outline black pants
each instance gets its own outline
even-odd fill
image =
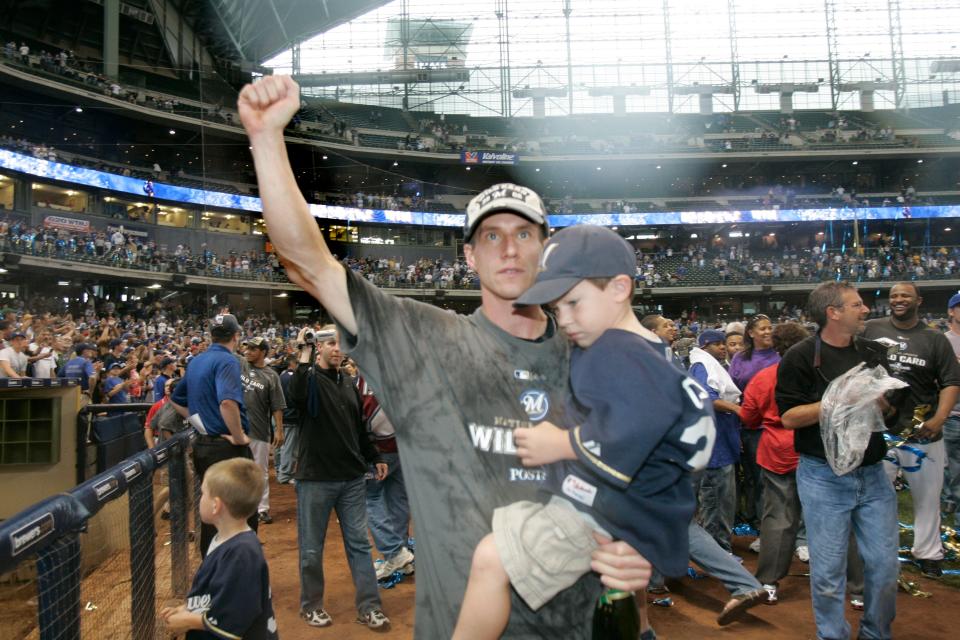
[[[740,460],[740,465],[742,472],[742,482],[738,488],[737,503],[741,509],[740,520],[759,530],[763,513],[761,468],[756,461],[762,429],[741,429],[741,440],[743,448]]]
[[[223,438],[199,435],[193,444],[193,458],[195,471],[201,484],[208,468],[221,461],[239,457],[253,459],[249,446],[245,445],[234,445]],[[201,523],[200,530],[200,542],[201,556],[205,557],[210,544],[216,533],[216,527],[205,523]],[[256,532],[258,527],[258,514],[254,513],[247,521],[249,526]],[[199,495],[195,498],[199,500]]]

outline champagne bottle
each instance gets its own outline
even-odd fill
[[[633,592],[627,592],[614,589],[607,589],[601,596],[595,609],[592,627],[592,640],[638,640],[640,633],[640,621],[637,603]]]

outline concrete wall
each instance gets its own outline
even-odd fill
[[[80,387],[40,389],[0,389],[0,398],[9,399],[60,398],[60,412],[59,437],[59,457],[59,461],[53,464],[11,465],[0,466],[0,519],[5,519],[39,501],[57,493],[73,488],[76,484],[76,421],[80,398]]]

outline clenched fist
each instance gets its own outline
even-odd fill
[[[249,136],[253,137],[258,134],[271,131],[281,132],[300,107],[299,87],[290,76],[267,76],[253,84],[248,84],[241,90],[238,100],[238,111],[241,121]]]

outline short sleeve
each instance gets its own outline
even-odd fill
[[[188,407],[188,392],[187,394],[188,383],[190,380],[191,372],[188,370],[184,380],[174,388],[170,400],[178,405],[184,407]]]
[[[811,382],[812,367],[804,360],[803,354],[798,348],[802,343],[788,350],[784,355],[777,372],[777,378],[775,396],[779,412],[781,416],[794,407],[813,403],[819,400],[816,387]]]
[[[235,358],[230,357],[217,366],[215,382],[216,388],[216,402],[219,403],[225,400],[234,400],[239,404],[243,404],[243,389],[241,381],[241,370],[239,362]]]
[[[203,622],[205,629],[216,637],[232,640],[245,636],[262,612],[262,595],[258,587],[262,584],[260,573],[264,563],[250,547],[243,545],[232,549],[220,559],[208,585],[211,598],[210,607],[203,614]]]

